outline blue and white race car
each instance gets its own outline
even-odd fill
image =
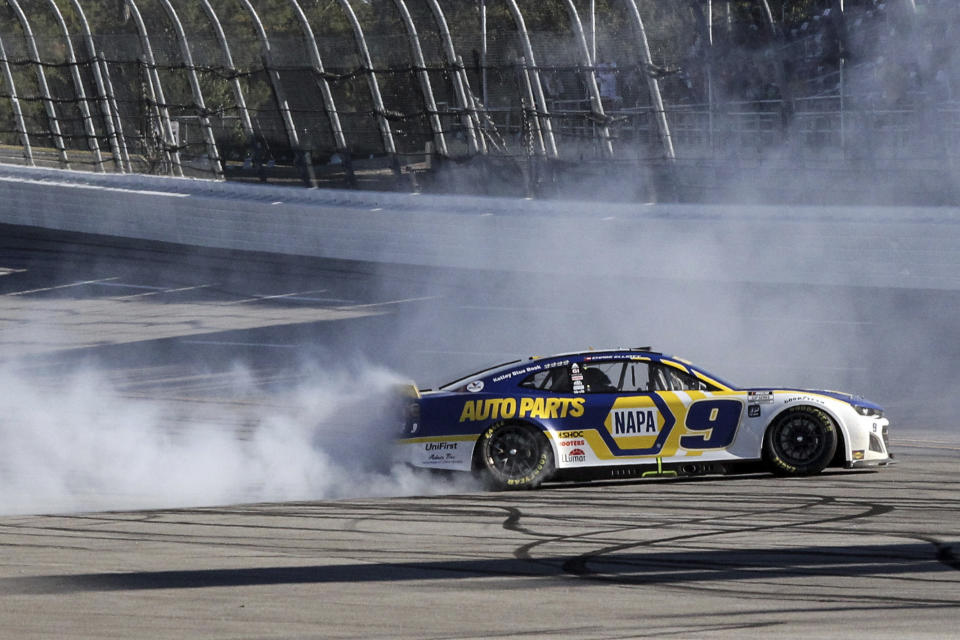
[[[893,462],[888,447],[888,422],[881,407],[864,399],[839,392],[767,388],[739,388],[684,360],[644,348],[573,353],[510,362],[466,376],[431,391],[412,390],[400,444],[403,460],[419,468],[483,472],[495,488],[532,488],[549,479],[616,478],[655,475],[688,475],[756,470],[759,466],[777,474],[798,476],[818,473],[828,466],[853,467],[880,466]]]

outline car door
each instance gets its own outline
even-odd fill
[[[598,403],[607,408],[598,431],[613,459],[621,462],[638,458],[654,458],[661,454],[670,441],[676,422],[669,407],[661,396],[651,390],[649,361],[645,359],[620,359],[614,361],[585,363],[584,374],[585,380],[596,377],[594,370],[601,370],[610,381],[609,385],[586,384],[585,392],[593,397],[587,401],[592,404]],[[597,393],[605,394],[601,397],[595,397]]]
[[[707,458],[728,457],[725,450],[735,438],[743,411],[743,401],[736,397],[719,397],[710,392],[708,386],[691,374],[647,358],[584,363],[584,392],[589,395],[588,404],[607,408],[597,431],[614,461],[640,461],[647,459],[682,460],[698,456]],[[591,382],[598,377],[590,371],[595,368],[601,370],[610,384]]]
[[[649,369],[651,392],[669,412],[674,422],[670,436],[664,439],[664,446],[659,455],[666,460],[682,461],[700,457],[705,459],[728,458],[727,449],[733,444],[743,419],[745,404],[744,394],[733,392],[714,393],[708,385],[688,372],[663,362],[650,362]]]

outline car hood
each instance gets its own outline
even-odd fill
[[[847,403],[853,405],[868,407],[882,410],[881,406],[860,396],[838,391],[775,387],[758,387],[746,389],[748,391],[772,391],[770,390],[803,393],[810,393],[827,396]]]

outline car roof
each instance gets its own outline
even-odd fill
[[[665,358],[670,359],[671,357],[658,351],[654,351],[651,347],[636,347],[634,348],[590,349],[586,350],[560,353],[547,356],[532,356],[516,359],[488,367],[461,377],[438,386],[439,390],[446,390],[460,385],[473,379],[489,377],[504,371],[513,369],[524,363],[556,360],[575,357],[608,357],[618,355],[643,356],[653,356],[658,359]]]

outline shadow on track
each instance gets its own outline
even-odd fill
[[[788,549],[750,548],[731,550],[677,551],[611,554],[602,556],[562,556],[530,561],[513,558],[395,563],[373,563],[285,567],[272,567],[42,576],[0,579],[0,594],[26,594],[198,588],[317,583],[400,582],[422,580],[453,580],[482,576],[545,578],[573,575],[584,577],[602,576],[603,580],[648,585],[750,580],[817,576],[837,578],[875,577],[884,575],[941,573],[960,568],[950,548],[920,543],[905,544],[797,547]]]

